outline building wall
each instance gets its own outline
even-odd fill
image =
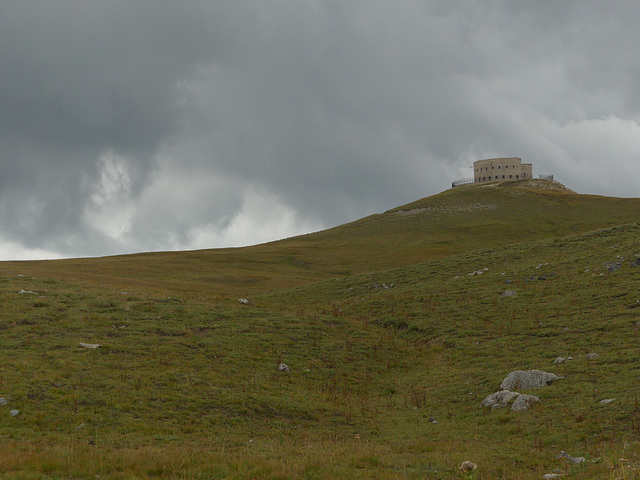
[[[495,158],[479,160],[474,163],[474,183],[529,179],[533,178],[532,173],[532,164],[523,164],[520,158],[516,157],[510,158]]]

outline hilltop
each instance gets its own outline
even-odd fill
[[[576,194],[558,182],[546,180],[531,180],[458,187],[381,213],[323,231],[251,247],[175,252],[148,253],[87,259],[21,262],[3,262],[0,267],[6,272],[38,274],[42,271],[57,277],[106,283],[115,286],[214,293],[220,296],[237,296],[277,288],[287,288],[315,282],[320,280],[382,270],[495,246],[545,239],[633,222],[640,218],[640,199]]]
[[[640,479],[640,359],[636,353],[640,332],[640,246],[640,200],[579,195],[553,184],[517,183],[454,189],[322,232],[249,248],[143,254],[93,259],[0,263],[0,337],[3,349],[0,381],[0,436],[3,442],[0,476],[10,479],[88,478],[251,479],[539,479],[558,471],[573,479]],[[541,400],[525,412],[482,408],[483,399],[499,390],[502,380],[512,371],[537,369],[563,377],[548,387],[518,392],[537,396]],[[458,469],[465,459],[477,463],[477,469],[467,474]],[[586,461],[574,466],[558,455],[562,451]]]

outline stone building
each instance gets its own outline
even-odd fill
[[[474,173],[474,183],[502,181],[528,179],[532,179],[532,164],[523,164],[521,158],[515,157],[510,158],[492,158],[479,160],[473,163]]]

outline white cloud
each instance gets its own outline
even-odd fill
[[[31,260],[54,259],[64,258],[58,252],[44,248],[29,248],[19,243],[0,238],[0,261],[19,260]]]
[[[121,242],[130,230],[131,222],[135,209],[135,205],[131,197],[131,180],[129,175],[127,159],[112,152],[107,152],[98,159],[99,174],[97,179],[93,185],[87,179],[85,187],[90,193],[88,200],[83,211],[83,218],[86,223],[113,240]]]
[[[548,136],[563,153],[563,161],[554,164],[563,177],[582,186],[583,193],[595,193],[607,195],[616,190],[620,196],[640,197],[638,189],[640,182],[640,126],[635,120],[618,118],[614,115],[603,118],[573,121],[563,125],[556,125],[548,130]]]
[[[215,225],[201,225],[192,229],[189,234],[190,242],[183,248],[192,249],[247,246],[286,238],[322,229],[319,224],[299,218],[299,214],[293,209],[282,204],[276,196],[253,191],[247,193],[241,209],[229,223],[222,228]]]

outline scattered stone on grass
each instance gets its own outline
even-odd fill
[[[505,292],[501,294],[501,296],[502,298],[514,296],[516,295],[516,292],[511,290],[506,290]]]
[[[559,478],[562,476],[564,476],[564,474],[554,473],[549,473],[542,476],[543,480],[551,480]]]
[[[552,362],[555,364],[562,364],[566,363],[567,359],[563,357],[558,357]]]
[[[491,408],[492,410],[505,407],[514,401],[519,395],[517,392],[512,392],[508,390],[503,390],[494,393],[486,397],[483,401],[482,406],[486,408]]]
[[[519,370],[509,373],[508,375],[503,381],[500,386],[503,390],[515,390],[537,388],[547,386],[563,377],[561,377],[554,374],[538,370],[523,371]]]
[[[9,402],[4,398],[0,398],[0,406],[6,405]]]
[[[35,291],[31,291],[22,289],[17,293],[22,294],[36,294],[36,292]]]
[[[596,353],[590,353],[586,355],[586,358],[589,360],[594,360],[601,356],[600,355]]]
[[[535,403],[539,403],[540,401],[539,397],[534,396],[526,394],[520,394],[513,403],[511,407],[511,411],[517,412],[521,412],[529,410],[530,406]]]
[[[482,405],[484,407],[493,410],[506,407],[511,403],[511,411],[518,412],[527,411],[533,403],[539,403],[540,399],[534,396],[510,391],[508,390],[501,390],[503,391],[496,392],[488,396],[483,400]]]
[[[19,410],[15,409],[16,410],[10,410],[10,412],[9,412],[11,416],[15,417],[16,416],[20,413]]]
[[[533,276],[525,278],[525,282],[542,281],[544,281],[554,277],[557,276],[557,273],[553,272],[548,274],[543,275]]]
[[[477,464],[468,460],[466,460],[459,466],[459,470],[463,473],[469,473],[471,472],[477,468]]]
[[[615,398],[611,398],[607,399],[604,399],[600,401],[601,402],[599,403],[604,405],[609,404],[615,401],[617,399]]]
[[[605,269],[610,273],[613,273],[622,267],[622,263],[621,261],[617,261],[609,264],[605,263],[604,265]]]
[[[249,300],[245,298],[240,298],[239,301],[239,303],[246,305],[249,304]]]
[[[576,465],[586,461],[587,460],[583,457],[573,457],[565,452],[566,451],[561,451],[559,455],[555,457],[558,458],[562,458],[568,463],[573,464],[571,465]]]
[[[286,372],[284,373],[290,372],[290,367],[288,366],[284,363],[280,363],[278,368],[280,372]]]
[[[466,275],[471,276],[480,275],[485,274],[483,273],[489,270],[489,268],[484,267],[486,268],[484,268],[480,270],[475,271],[468,274]]]
[[[79,342],[80,347],[84,348],[93,349],[98,348],[102,346],[101,344],[89,344],[87,343]]]

